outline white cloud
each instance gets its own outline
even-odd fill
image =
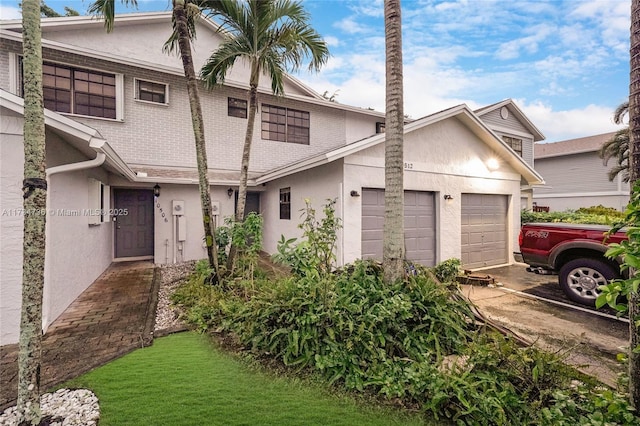
[[[585,107],[561,111],[554,111],[551,106],[543,104],[542,102],[534,102],[527,105],[525,101],[517,100],[518,105],[532,122],[542,131],[546,138],[546,142],[552,142],[580,137],[605,133],[615,131],[622,127],[613,123],[613,109],[603,106],[590,104]]]
[[[348,17],[334,23],[334,27],[348,34],[357,34],[368,33],[371,31],[369,27],[360,23],[356,21],[354,17]]]
[[[341,43],[339,39],[337,37],[333,36],[324,36],[323,38],[326,43],[329,47],[336,47],[341,45]]]
[[[21,11],[19,8],[10,6],[2,5],[0,5],[0,19],[4,20],[21,19]]]

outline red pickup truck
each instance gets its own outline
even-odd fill
[[[599,292],[598,287],[605,284],[610,280],[620,277],[619,259],[614,260],[603,257],[609,243],[618,243],[627,238],[623,230],[605,239],[605,233],[611,228],[603,225],[590,225],[559,223],[530,223],[522,226],[519,238],[520,252],[514,252],[515,259],[529,265],[528,271],[539,273],[557,273],[559,277],[559,284],[566,295],[575,302],[587,305],[594,305]]]

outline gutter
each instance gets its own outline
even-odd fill
[[[106,155],[101,152],[96,152],[96,156],[94,159],[80,162],[51,167],[46,169],[46,176],[49,177],[54,174],[62,173],[93,168],[101,166],[106,161]],[[97,151],[107,142],[103,139],[92,138],[89,145]]]

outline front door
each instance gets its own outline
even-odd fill
[[[115,258],[146,256],[152,256],[154,252],[154,228],[153,191],[145,189],[114,189],[115,213]]]

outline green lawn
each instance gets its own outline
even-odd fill
[[[190,332],[173,335],[157,339],[151,347],[138,350],[65,384],[64,387],[89,388],[99,397],[101,412],[100,425],[272,425],[423,425],[423,419],[393,410],[362,406],[350,398],[334,396],[318,385],[259,372],[217,349],[206,336]]]

